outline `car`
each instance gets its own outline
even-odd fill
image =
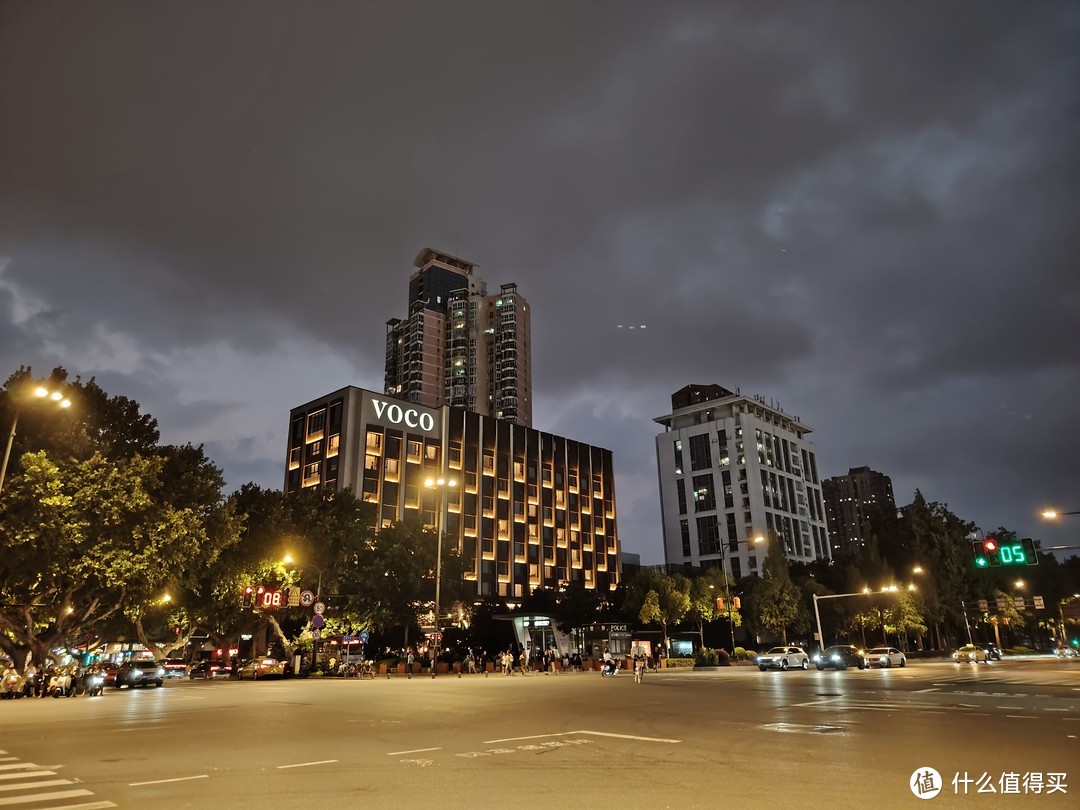
[[[1001,649],[993,644],[989,643],[985,643],[980,645],[979,645],[985,653],[988,661],[991,660],[995,660],[1000,661],[1002,657]]]
[[[1068,646],[1061,646],[1054,649],[1055,656],[1066,658],[1080,657],[1080,650],[1074,647]]]
[[[906,657],[904,653],[896,648],[890,647],[877,647],[866,651],[866,656],[871,666],[876,665],[883,668],[889,668],[893,666],[906,667]]]
[[[232,668],[227,662],[207,659],[199,661],[192,665],[188,673],[188,678],[192,680],[199,678],[205,679],[228,678],[232,675]]]
[[[186,661],[182,659],[164,659],[158,662],[165,669],[165,678],[175,678],[182,679],[186,673],[188,665]]]
[[[986,652],[982,648],[973,644],[969,644],[961,647],[953,653],[953,660],[957,663],[963,663],[967,662],[974,663],[988,663]]]
[[[832,667],[837,670],[844,670],[853,665],[861,670],[868,668],[869,664],[866,654],[863,650],[853,645],[834,645],[817,654],[814,660],[816,668],[820,671],[828,667]]]
[[[284,677],[285,663],[273,658],[265,657],[247,660],[240,668],[236,677],[241,680],[248,678],[255,680],[266,677]]]
[[[131,688],[138,686],[147,686],[152,684],[160,688],[165,678],[165,669],[154,660],[131,660],[122,664],[117,671],[113,685],[116,689],[120,689],[124,686]]]
[[[114,686],[117,673],[119,669],[118,665],[112,662],[100,662],[98,666],[104,678],[104,685],[109,686]]]
[[[794,646],[778,646],[756,657],[755,661],[762,672],[772,668],[784,670],[797,667],[806,670],[809,666],[809,656],[802,648]]]

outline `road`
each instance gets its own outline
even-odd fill
[[[916,769],[935,768],[944,780],[933,806],[996,807],[1007,805],[1077,807],[1080,785],[1080,661],[1030,658],[983,665],[919,662],[888,670],[758,672],[755,668],[650,673],[640,686],[628,675],[603,680],[598,673],[393,679],[182,682],[89,698],[4,701],[0,706],[0,809],[147,807],[202,807],[218,802],[231,808],[274,806],[411,806],[432,801],[439,807],[617,806],[639,800],[654,808],[799,806],[866,807],[922,806],[908,785]],[[1019,794],[1001,794],[1013,788],[1006,774],[1017,773]],[[1042,793],[1034,794],[1035,776],[1042,776]],[[1065,792],[1049,790],[1053,781],[1064,782]],[[978,793],[990,780],[998,793]]]

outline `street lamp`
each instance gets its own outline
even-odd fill
[[[443,511],[446,503],[445,495],[447,491],[452,490],[457,486],[456,479],[445,479],[441,477],[437,479],[428,478],[425,482],[425,487],[436,492],[435,528],[436,543],[435,602],[434,606],[435,648],[431,663],[431,678],[436,677],[438,651],[441,641],[441,634],[439,624],[439,618],[441,594],[441,558],[442,536],[444,521]]]
[[[2,462],[0,466],[0,493],[2,493],[7,468],[22,404],[19,399],[13,397],[15,402],[14,414]],[[71,402],[58,391],[52,391],[42,386],[37,386],[33,392],[34,397],[51,401],[61,408],[70,408]]]
[[[1080,510],[1065,511],[1045,510],[1041,514],[1042,518],[1052,520],[1058,518],[1059,516],[1072,515],[1076,515],[1080,514]]]
[[[727,608],[729,627],[731,638],[731,643],[732,655],[734,655],[735,648],[734,635],[734,628],[732,620],[732,603],[729,592],[729,588],[727,564],[727,545],[742,545],[759,544],[763,542],[765,538],[761,535],[754,537],[751,542],[734,540],[721,544],[722,570],[724,579],[725,597]]]

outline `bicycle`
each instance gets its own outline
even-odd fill
[[[645,669],[645,664],[644,660],[635,660],[634,665],[634,673],[635,683],[642,683],[643,681]]]

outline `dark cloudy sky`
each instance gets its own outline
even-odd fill
[[[404,315],[412,259],[426,245],[473,260],[489,286],[515,281],[532,306],[536,427],[613,449],[623,545],[653,563],[662,560],[654,439],[673,392],[687,383],[716,383],[769,397],[813,427],[821,472],[831,476],[865,464],[891,475],[900,502],[919,489],[987,529],[1003,524],[1052,544],[1080,542],[1080,516],[1054,530],[1036,517],[1045,504],[1080,510],[1080,4],[1073,2],[414,2],[8,2],[0,9],[0,374],[29,363],[42,375],[57,364],[136,400],[159,420],[164,441],[203,443],[235,488],[246,481],[281,486],[288,409],[346,384],[381,389],[385,320]]]

